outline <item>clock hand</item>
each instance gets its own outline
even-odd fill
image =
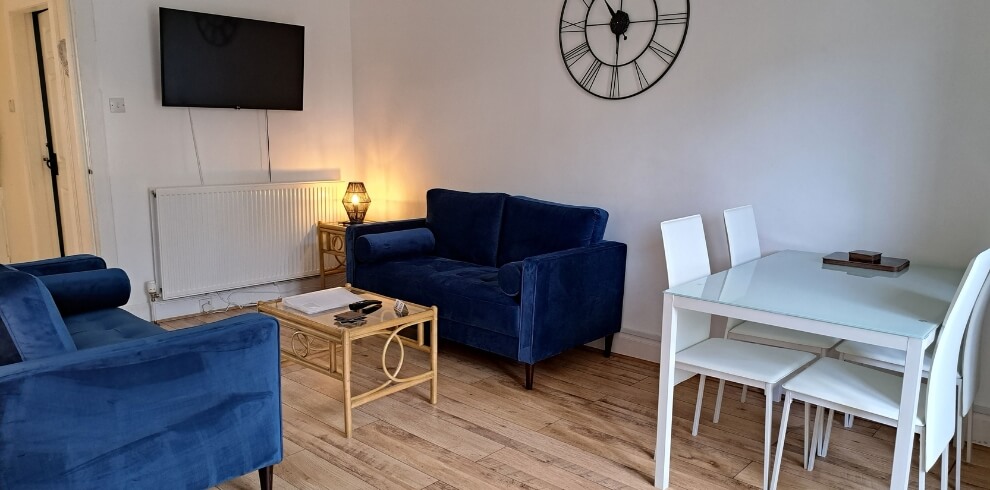
[[[610,5],[607,0],[604,1],[611,15],[614,16],[616,12]]]
[[[616,40],[616,48],[615,65],[618,65],[619,53],[620,38],[620,34],[616,34],[615,36]]]
[[[620,7],[619,12],[623,11],[624,0],[620,0]],[[623,38],[627,40],[628,38],[624,30],[623,34]],[[626,29],[628,29],[628,16],[626,13],[626,18],[627,24]],[[617,60],[616,63],[617,65]]]
[[[655,19],[648,19],[646,20],[630,20],[628,24],[645,23],[652,23],[658,21]],[[611,22],[606,23],[595,23],[587,24],[586,27],[601,26],[611,26]]]

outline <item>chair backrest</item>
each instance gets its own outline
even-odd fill
[[[725,229],[729,248],[730,262],[732,267],[758,259],[762,256],[760,244],[758,236],[754,210],[751,205],[724,210],[723,214]],[[730,329],[743,321],[729,318],[726,328]]]
[[[662,222],[661,228],[667,268],[667,273],[669,286],[673,287],[711,274],[710,264],[702,219],[700,215],[686,217]]]
[[[976,390],[979,386],[979,360],[981,340],[981,333],[990,296],[990,278],[983,285],[967,327],[963,343],[963,349],[960,360],[960,373],[962,377],[962,393],[961,410],[963,415],[968,415],[974,403]]]
[[[710,275],[711,271],[703,225],[700,215],[661,222],[661,228],[667,269],[668,283],[672,287]],[[707,339],[710,337],[711,315],[692,311],[681,311],[678,315],[678,333],[676,337],[676,350],[680,351]]]
[[[730,262],[733,267],[762,257],[754,211],[751,205],[724,210],[723,215],[729,248]]]
[[[955,433],[956,395],[956,381],[959,370],[959,358],[963,338],[985,283],[990,275],[990,248],[980,254],[971,261],[953,298],[941,327],[936,346],[926,393],[925,442],[925,469],[930,468],[940,455]]]

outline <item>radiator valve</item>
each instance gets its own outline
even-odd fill
[[[147,281],[145,284],[146,291],[153,302],[158,299],[159,299],[160,295],[157,283],[154,281]]]

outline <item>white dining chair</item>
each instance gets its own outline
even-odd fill
[[[990,250],[986,250],[971,261],[950,305],[935,343],[927,384],[921,386],[922,393],[914,426],[914,431],[920,434],[918,487],[923,490],[927,471],[941,454],[941,488],[946,489],[948,485],[948,445],[957,429],[952,415],[956,410],[957,379],[961,343],[978,301],[987,299],[982,291],[990,273]],[[879,369],[830,358],[822,358],[783,384],[785,396],[771,489],[777,486],[791,403],[794,399],[818,405],[816,419],[820,419],[824,408],[829,409],[829,413],[840,411],[890,426],[897,427],[903,377]],[[816,430],[813,439],[827,431]],[[813,470],[814,457],[808,467]]]
[[[685,312],[678,315],[678,322],[695,321],[696,330],[693,337],[687,332],[679,336],[675,368],[700,375],[692,432],[693,437],[697,435],[703,398],[706,377],[710,376],[747,385],[763,387],[767,395],[765,403],[765,438],[763,488],[767,488],[770,465],[772,410],[772,395],[774,387],[793,373],[814,360],[815,356],[811,353],[721,338],[710,338],[710,315],[697,313],[694,317]],[[688,217],[662,222],[661,227],[669,283],[672,287],[708,276],[711,271],[701,215]]]
[[[965,439],[966,449],[965,462],[970,462],[972,453],[972,417],[967,418],[973,407],[976,390],[979,385],[979,354],[981,334],[990,295],[990,280],[982,286],[979,296],[965,332],[957,376],[956,459],[955,478],[956,488],[960,488],[961,478],[962,444]],[[903,350],[877,346],[851,341],[844,341],[835,348],[839,355],[839,359],[858,364],[877,367],[895,372],[903,372],[906,356]],[[826,419],[821,455],[826,456],[831,429],[832,414],[830,412]],[[925,354],[922,377],[927,379],[930,375],[934,349],[930,347]],[[847,415],[846,427],[852,426],[852,416]],[[963,432],[963,422],[966,418],[966,433]]]
[[[727,322],[724,336],[726,338],[805,351],[823,356],[840,342],[839,338],[783,328],[765,324],[729,318]],[[754,210],[750,205],[724,210],[723,216],[729,251],[730,261],[732,267],[758,259],[762,256]],[[720,380],[713,421],[718,422],[724,388],[724,380]],[[743,384],[741,401],[745,403],[748,387]]]

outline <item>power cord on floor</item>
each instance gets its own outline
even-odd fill
[[[204,313],[225,312],[235,309],[240,309],[258,306],[258,301],[246,303],[237,303],[232,300],[232,296],[240,294],[275,294],[279,300],[282,296],[280,288],[276,281],[271,284],[275,287],[275,291],[232,291],[227,293],[225,298],[221,292],[213,292],[217,299],[226,306],[222,309],[212,309],[208,311],[204,311]]]

